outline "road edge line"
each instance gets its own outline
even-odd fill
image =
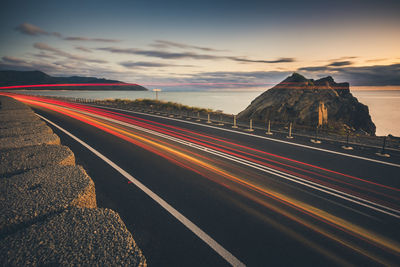
[[[243,263],[211,237],[177,210],[139,181],[112,161],[92,147],[85,142],[74,135],[60,126],[46,118],[38,114],[37,114],[40,118],[49,123],[63,132],[72,138],[108,164],[122,175],[129,180],[134,184],[147,195],[151,198],[174,217],[179,221],[187,228],[203,241],[229,263],[233,266],[246,266]]]

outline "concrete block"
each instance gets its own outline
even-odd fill
[[[21,173],[32,169],[39,168],[51,165],[75,165],[75,158],[73,152],[69,148],[65,146],[53,145],[41,145],[39,146],[33,146],[3,151],[0,155],[0,177],[4,177],[13,175]]]
[[[27,228],[12,235],[8,236],[0,241],[0,265],[5,266],[115,266],[147,266],[146,261],[131,235],[117,213],[107,209],[84,209],[72,208]]]
[[[37,135],[46,133],[51,134],[52,132],[51,128],[44,125],[25,124],[19,127],[0,128],[0,138],[5,137],[19,136],[24,135],[35,134]]]
[[[20,147],[35,146],[45,144],[60,144],[60,140],[58,136],[54,134],[44,133],[46,134],[38,134],[40,135],[32,134],[20,136],[8,137],[0,138],[0,150],[11,149],[22,148]]]
[[[0,219],[0,236],[9,234],[30,225],[47,217],[53,214],[61,212],[70,207],[80,207],[93,208],[97,207],[96,202],[94,183],[82,168],[78,166],[49,166],[44,168],[31,170],[22,174],[0,179],[0,209],[2,212]]]

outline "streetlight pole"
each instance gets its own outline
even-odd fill
[[[162,89],[153,89],[153,90],[156,94],[156,99],[158,102],[158,92],[162,91],[160,90]]]

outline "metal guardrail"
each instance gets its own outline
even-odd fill
[[[126,103],[119,101],[100,100],[84,98],[62,97],[53,97],[43,96],[48,98],[61,99],[77,103],[94,104],[108,107],[112,107],[135,111],[160,115],[182,119],[197,121],[202,121],[206,123],[221,126],[241,129],[251,133],[255,130],[264,131],[266,135],[271,135],[275,134],[284,135],[290,139],[298,137],[307,138],[313,143],[318,144],[323,141],[343,143],[342,148],[348,150],[355,146],[373,148],[377,149],[380,156],[387,156],[387,151],[395,151],[400,152],[400,138],[392,138],[388,136],[383,137],[358,135],[350,132],[343,134],[339,134],[328,129],[317,127],[313,128],[301,125],[297,125],[292,122],[287,122],[267,121],[263,123],[251,120],[245,121],[237,119],[236,115],[226,114],[219,112],[208,112],[204,108],[203,111],[188,110],[186,107],[179,109],[179,106],[176,107],[162,108],[161,105],[143,105],[143,102],[135,105],[135,101],[130,101]]]

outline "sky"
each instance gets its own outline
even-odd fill
[[[55,76],[90,76],[171,89],[198,89],[223,88],[248,90],[270,87],[294,72],[315,79],[329,75],[339,82],[350,82],[351,86],[400,86],[400,1],[395,0],[301,1],[288,0],[274,1],[235,1],[208,1],[115,0],[105,1],[100,0],[62,1],[2,0],[0,14],[0,70],[39,70]]]

